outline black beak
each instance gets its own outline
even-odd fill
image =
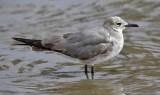
[[[136,24],[127,24],[129,25],[125,25],[125,27],[140,27]]]

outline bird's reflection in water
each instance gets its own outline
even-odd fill
[[[85,73],[86,79],[89,79],[88,73]],[[94,79],[94,73],[91,73],[91,79]]]
[[[89,79],[88,73],[85,72],[86,79]],[[94,79],[94,73],[91,73],[91,79]]]
[[[53,93],[57,94],[55,93],[57,92],[61,92],[66,94],[64,95],[125,95],[125,93],[123,91],[123,87],[119,85],[115,84],[110,84],[110,82],[102,79],[88,79],[90,80],[86,79],[84,79],[74,82],[57,83],[56,86],[47,88],[43,87],[45,88],[41,88],[41,92],[42,90],[45,91],[57,91]],[[72,90],[72,91],[70,90],[71,88]]]

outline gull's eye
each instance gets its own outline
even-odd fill
[[[115,23],[119,26],[121,26],[121,23]]]

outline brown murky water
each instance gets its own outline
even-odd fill
[[[87,0],[1,0],[0,3],[0,95],[41,95],[89,95],[160,95],[160,0]],[[12,37],[21,37],[39,39],[58,33],[73,32],[81,30],[89,27],[93,27],[102,24],[106,17],[114,15],[119,16],[129,22],[136,23],[141,27],[137,28],[129,28],[124,31],[125,43],[123,50],[118,56],[108,61],[95,66],[95,75],[93,81],[89,73],[89,79],[86,79],[82,64],[78,64],[77,61],[53,52],[37,52],[31,51],[29,47],[21,46],[13,46],[13,44],[18,42],[11,40]]]

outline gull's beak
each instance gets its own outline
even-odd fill
[[[126,27],[140,27],[136,24],[128,24],[126,25],[124,26]]]

